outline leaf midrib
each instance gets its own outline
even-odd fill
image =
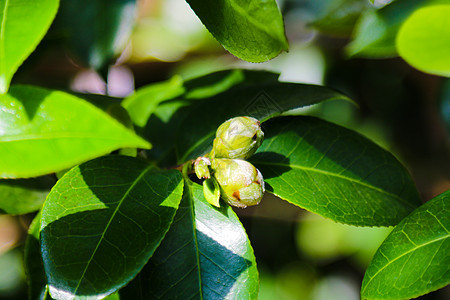
[[[119,209],[122,204],[131,191],[147,172],[151,170],[154,166],[150,165],[144,169],[141,173],[133,182],[120,200],[109,220],[105,227],[105,228],[93,252],[86,265],[74,291],[74,295],[76,295],[81,283],[84,278],[87,271],[99,247],[103,240],[105,235],[108,230],[111,223]]]
[[[369,285],[372,280],[382,271],[394,262],[406,255],[418,249],[428,245],[450,237],[450,234],[447,234],[447,235],[434,239],[422,244],[416,246],[391,260],[376,272],[369,280],[362,291],[361,290],[361,295],[363,295],[363,294]]]
[[[23,141],[40,140],[65,139],[72,139],[70,138],[79,139],[94,139],[111,140],[115,140],[119,141],[124,139],[122,138],[114,138],[102,135],[97,135],[87,134],[83,132],[71,132],[70,136],[67,132],[58,133],[60,132],[49,132],[49,135],[41,134],[31,134],[8,136],[0,136],[0,143],[12,142]]]
[[[203,300],[202,281],[201,275],[200,260],[200,250],[198,242],[197,232],[196,225],[196,221],[194,209],[194,199],[193,190],[190,181],[190,180],[186,175],[185,180],[185,185],[189,194],[190,201],[189,206],[192,222],[193,239],[195,243],[195,250],[198,269],[199,291],[200,299]]]
[[[361,181],[349,177],[323,170],[319,169],[315,169],[298,165],[287,164],[281,163],[277,163],[257,161],[252,161],[252,163],[265,165],[278,166],[296,169],[300,169],[300,170],[318,173],[338,178],[352,182],[389,196],[394,198],[407,205],[414,209],[417,207],[402,198],[398,195],[391,193],[379,188]]]

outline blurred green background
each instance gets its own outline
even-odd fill
[[[450,80],[417,71],[395,55],[381,55],[377,58],[360,56],[349,57],[347,46],[362,14],[381,8],[391,1],[375,1],[374,6],[367,0],[278,0],[284,19],[291,50],[266,63],[254,64],[241,61],[226,52],[204,27],[184,0],[142,0],[137,2],[137,17],[129,41],[119,46],[111,67],[95,72],[79,59],[69,44],[65,43],[58,26],[54,25],[37,49],[19,70],[14,79],[14,83],[27,83],[54,88],[122,97],[147,84],[167,79],[178,73],[184,80],[214,71],[232,68],[245,68],[271,70],[280,73],[280,80],[325,85],[347,94],[358,103],[359,107],[343,102],[329,102],[307,108],[295,113],[314,115],[360,132],[393,153],[410,170],[424,202],[450,188],[449,132],[450,128]],[[392,228],[359,228],[338,224],[307,212],[269,195],[256,207],[236,211],[240,216],[254,248],[260,274],[260,299],[279,299],[346,300],[359,299],[359,290],[364,272],[372,256]],[[22,250],[28,226],[33,214],[14,217],[0,214],[0,299],[26,299],[26,280],[22,265]],[[419,299],[450,299],[450,291],[448,287]]]

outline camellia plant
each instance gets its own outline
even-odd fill
[[[136,6],[134,1],[1,0],[0,66],[0,211],[13,216],[37,212],[30,226],[24,254],[30,299],[254,299],[258,298],[259,280],[256,259],[250,241],[235,211],[259,204],[268,193],[299,207],[337,222],[357,226],[396,226],[374,255],[361,284],[361,298],[366,299],[401,299],[417,297],[446,286],[450,281],[450,191],[445,192],[423,204],[414,183],[405,167],[390,153],[356,132],[314,117],[297,114],[298,109],[327,101],[341,100],[353,103],[347,96],[324,86],[279,81],[277,73],[239,69],[219,71],[188,80],[176,76],[166,81],[145,86],[123,99],[97,95],[81,94],[16,83],[13,77],[19,67],[34,50],[51,26],[71,28],[74,36],[86,34],[86,41],[72,46],[78,56],[94,69],[103,70],[118,52],[116,34],[131,29],[129,11]],[[288,48],[282,17],[275,0],[241,1],[187,0],[193,10],[216,39],[231,53],[242,60],[259,63],[271,59]],[[409,46],[417,20],[428,13],[445,18],[440,12],[450,6],[441,3],[438,11],[429,8],[413,15],[399,32],[400,51],[419,68],[433,73],[436,65],[428,55],[423,61]],[[82,11],[97,12],[105,21],[120,19],[118,25],[99,38],[104,26],[93,27],[92,35],[77,32],[77,22],[64,16]],[[353,55],[371,50],[385,35],[371,41],[361,35],[367,28],[361,24],[348,50]],[[373,11],[360,17],[369,24],[386,10]],[[79,22],[92,22],[89,16],[80,12]],[[448,65],[439,65],[438,74],[448,74]]]

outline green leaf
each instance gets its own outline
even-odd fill
[[[239,58],[251,62],[263,62],[271,59],[278,55],[281,51],[288,49],[288,44],[285,36],[283,20],[275,0],[256,0],[251,2],[244,0],[186,0],[197,15],[206,27],[212,34],[223,46],[228,51]]]
[[[86,299],[99,299],[121,288],[137,274],[151,256],[167,232],[174,217],[182,196],[183,185],[181,173],[175,170],[160,171],[135,158],[123,156],[109,156],[96,159],[76,167],[63,176],[51,191],[43,207],[41,225],[41,246],[46,274],[49,282],[51,296],[56,299],[71,299],[75,296],[82,296]]]
[[[183,163],[189,159],[193,159],[210,151],[215,133],[219,125],[228,119],[237,116],[251,116],[263,121],[278,116],[282,113],[293,109],[311,105],[324,101],[341,99],[351,101],[345,96],[337,92],[323,86],[303,84],[287,83],[272,81],[253,83],[238,85],[225,92],[218,94],[211,98],[203,101],[198,101],[186,115],[177,132],[176,148],[178,160],[178,163]]]
[[[39,210],[44,202],[47,195],[56,181],[53,177],[49,176],[30,179],[0,180],[0,193],[1,197],[0,202],[0,213],[6,213],[12,215],[17,215],[24,214]]]
[[[29,228],[28,233],[26,240],[24,252],[24,267],[27,275],[28,291],[29,299],[42,299],[47,292],[46,286],[47,282],[40,250],[39,234],[41,217],[41,211],[35,217],[32,222]]]
[[[370,141],[356,133],[336,125],[311,117],[283,117],[271,121],[264,125],[265,139],[256,154],[249,160],[261,171],[266,183],[266,190],[289,202],[337,222],[360,226],[390,226],[398,223],[421,203],[416,188],[407,171],[393,156]]]
[[[352,41],[347,47],[347,54],[351,56],[357,56],[373,58],[393,57],[397,55],[395,44],[395,39],[398,31],[401,25],[413,11],[429,3],[429,0],[398,0],[378,10],[373,9],[369,10],[362,14],[355,27]]]
[[[129,113],[131,118],[135,124],[141,127],[145,126],[150,116],[157,108],[162,101],[172,99],[184,93],[183,80],[178,76],[173,76],[170,80],[145,86],[123,100],[122,105]]]
[[[220,189],[218,184],[214,177],[204,180],[203,185],[203,192],[204,196],[208,203],[217,207],[220,207],[220,202],[219,204],[220,198]]]
[[[361,290],[362,299],[412,299],[450,284],[450,189],[444,193],[432,199],[417,209],[396,226],[377,251],[364,277]]]
[[[153,144],[153,148],[146,152],[148,158],[157,162],[162,166],[174,166],[177,162],[175,155],[175,145],[177,138],[176,133],[182,122],[187,115],[191,108],[201,101],[227,91],[234,86],[242,87],[251,84],[257,83],[262,84],[266,82],[276,82],[279,74],[268,72],[236,69],[216,72],[186,81],[183,84],[185,91],[183,95],[159,103],[154,111],[146,122],[146,126],[143,129],[143,135]],[[141,101],[146,101],[142,97],[135,99]],[[146,104],[138,104],[144,106]]]
[[[61,0],[61,6],[55,24],[55,30],[67,37],[67,43],[70,49],[81,61],[98,70],[107,64],[124,49],[128,40],[135,22],[136,8],[136,0],[99,0],[95,1],[85,0]]]
[[[53,20],[57,11],[59,2],[58,0],[42,0],[38,1],[32,0],[0,0],[0,11],[1,9],[0,21],[0,94],[5,94],[8,90],[12,77],[18,68],[33,51],[44,36]]]
[[[422,71],[433,74],[450,77],[450,5],[437,5],[419,9],[412,14],[404,23],[400,29],[396,41],[398,51],[401,57],[414,67]]]
[[[323,33],[338,36],[347,36],[351,33],[358,18],[364,11],[372,6],[365,0],[337,0],[331,1],[327,0],[317,1],[317,0],[312,5],[317,6],[319,16],[311,23],[311,26]]]
[[[8,94],[0,96],[0,158],[0,177],[7,178],[32,177],[62,170],[73,166],[82,162],[108,153],[119,148],[131,147],[150,148],[149,143],[91,104],[67,93],[28,86],[13,86]]]
[[[149,262],[137,278],[120,293],[126,295],[125,299],[256,299],[258,291],[258,276],[255,259],[251,246],[244,229],[230,206],[225,205],[220,208],[214,208],[205,200],[201,186],[188,180],[185,184],[185,192],[176,216],[170,229],[163,241]]]

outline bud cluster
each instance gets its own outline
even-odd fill
[[[207,179],[208,187],[215,186],[210,184],[212,179],[217,182],[216,186],[220,188],[220,193],[214,193],[209,189],[205,189],[206,180],[204,183],[204,194],[209,203],[218,206],[218,200],[219,194],[225,202],[233,206],[243,208],[250,206],[259,204],[263,196],[265,190],[263,177],[259,170],[250,163],[245,160],[254,154],[263,141],[264,135],[260,127],[260,122],[256,119],[249,117],[237,117],[224,122],[217,130],[211,153],[205,157],[200,157],[195,160],[194,165],[194,169],[196,174],[199,179]],[[215,195],[212,199],[211,195]]]

